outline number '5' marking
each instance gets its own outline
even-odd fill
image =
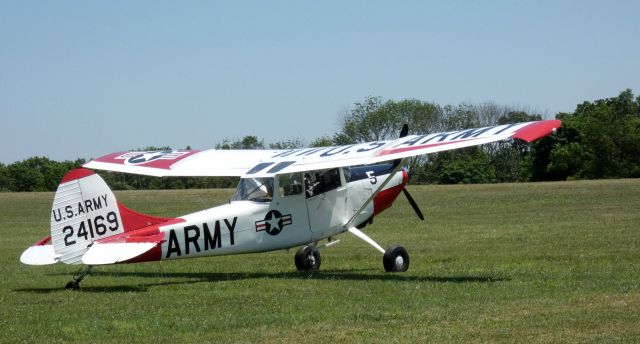
[[[377,178],[374,174],[374,171],[367,171],[366,174],[369,179],[371,184],[376,184],[377,182]]]

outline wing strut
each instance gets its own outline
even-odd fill
[[[404,164],[404,160],[399,162],[399,159],[393,163],[396,165],[389,175],[382,183],[375,192],[373,192],[370,196],[342,228],[347,229],[353,227],[353,222],[366,208],[373,200],[384,188],[397,172],[401,169]]]

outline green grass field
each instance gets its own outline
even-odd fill
[[[383,272],[381,254],[349,234],[342,234],[340,244],[323,250],[321,272],[297,273],[293,262],[294,251],[103,267],[85,279],[79,292],[62,288],[79,267],[60,265],[36,267],[22,265],[18,258],[25,248],[48,233],[52,193],[0,193],[0,342],[155,342],[283,342],[292,343],[367,342],[382,343],[405,342],[640,342],[640,180],[610,180],[555,183],[409,187],[428,218],[420,223],[403,197],[364,230],[385,247],[397,242],[405,246],[412,257],[409,271],[398,275]],[[225,202],[232,190],[118,192],[118,199],[135,210],[156,215],[175,216]]]

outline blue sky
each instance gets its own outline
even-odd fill
[[[95,157],[121,150],[152,145],[199,149],[210,148],[224,139],[237,139],[254,134],[268,142],[297,137],[308,141],[336,132],[339,115],[369,95],[392,99],[414,98],[444,104],[495,102],[499,104],[531,108],[549,116],[574,110],[579,102],[615,96],[627,87],[640,94],[640,1],[169,1],[0,1],[0,93],[1,145],[0,162],[7,163],[41,154],[57,160]]]

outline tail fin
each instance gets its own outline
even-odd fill
[[[118,203],[113,193],[101,177],[90,170],[82,168],[78,168],[67,173],[62,180],[55,195],[51,216],[51,238],[56,260],[69,264],[76,264],[81,263],[83,255],[94,241],[168,220],[138,213],[129,209]]]

